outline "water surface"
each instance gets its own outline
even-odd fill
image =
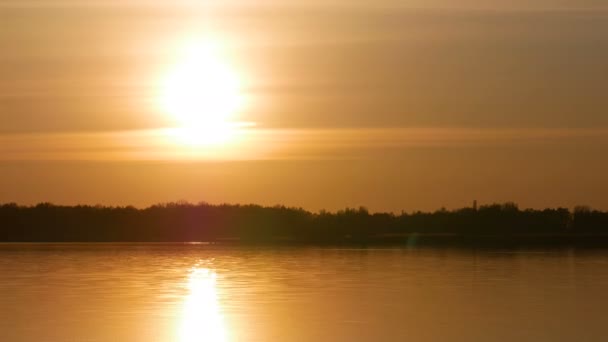
[[[203,245],[105,244],[0,244],[0,330],[5,341],[340,341],[605,341],[608,317],[608,251],[560,250],[528,250],[386,249],[290,248],[225,248]]]

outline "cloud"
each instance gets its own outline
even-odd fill
[[[358,159],[375,158],[387,151],[404,150],[416,148],[458,148],[519,147],[531,147],[537,145],[550,145],[588,143],[608,143],[608,129],[595,129],[461,128],[417,127],[410,128],[336,129],[272,129],[246,128],[238,129],[233,140],[217,146],[190,146],[176,139],[174,131],[167,129],[99,132],[7,134],[0,136],[0,160],[7,161],[30,160],[85,160],[108,161],[165,160],[171,161],[190,160],[222,160],[341,159]]]

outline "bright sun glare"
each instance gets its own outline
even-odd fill
[[[165,79],[162,96],[162,105],[165,112],[169,114],[179,127],[170,132],[180,142],[190,145],[209,145],[226,143],[232,139],[235,130],[240,125],[234,121],[235,114],[243,106],[243,95],[241,91],[241,80],[238,74],[223,55],[217,45],[207,42],[202,42],[189,46]]]
[[[229,340],[226,334],[226,329],[217,293],[216,282],[217,274],[211,270],[204,268],[194,268],[190,275],[188,283],[189,294],[185,301],[184,306],[181,325],[179,331],[179,342],[197,342],[201,341],[216,342],[225,342]]]

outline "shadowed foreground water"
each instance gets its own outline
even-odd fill
[[[384,341],[605,341],[608,318],[608,251],[559,250],[489,251],[432,249],[226,248],[198,245],[101,244],[0,244],[0,330],[4,341]]]

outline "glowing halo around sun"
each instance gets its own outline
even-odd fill
[[[235,115],[244,106],[244,98],[240,76],[230,64],[217,45],[210,42],[196,42],[188,45],[177,62],[171,69],[163,82],[161,98],[161,104],[164,112],[169,115],[177,127],[168,131],[176,141],[191,146],[202,146],[224,144],[231,141],[236,133],[244,124],[236,121]]]

